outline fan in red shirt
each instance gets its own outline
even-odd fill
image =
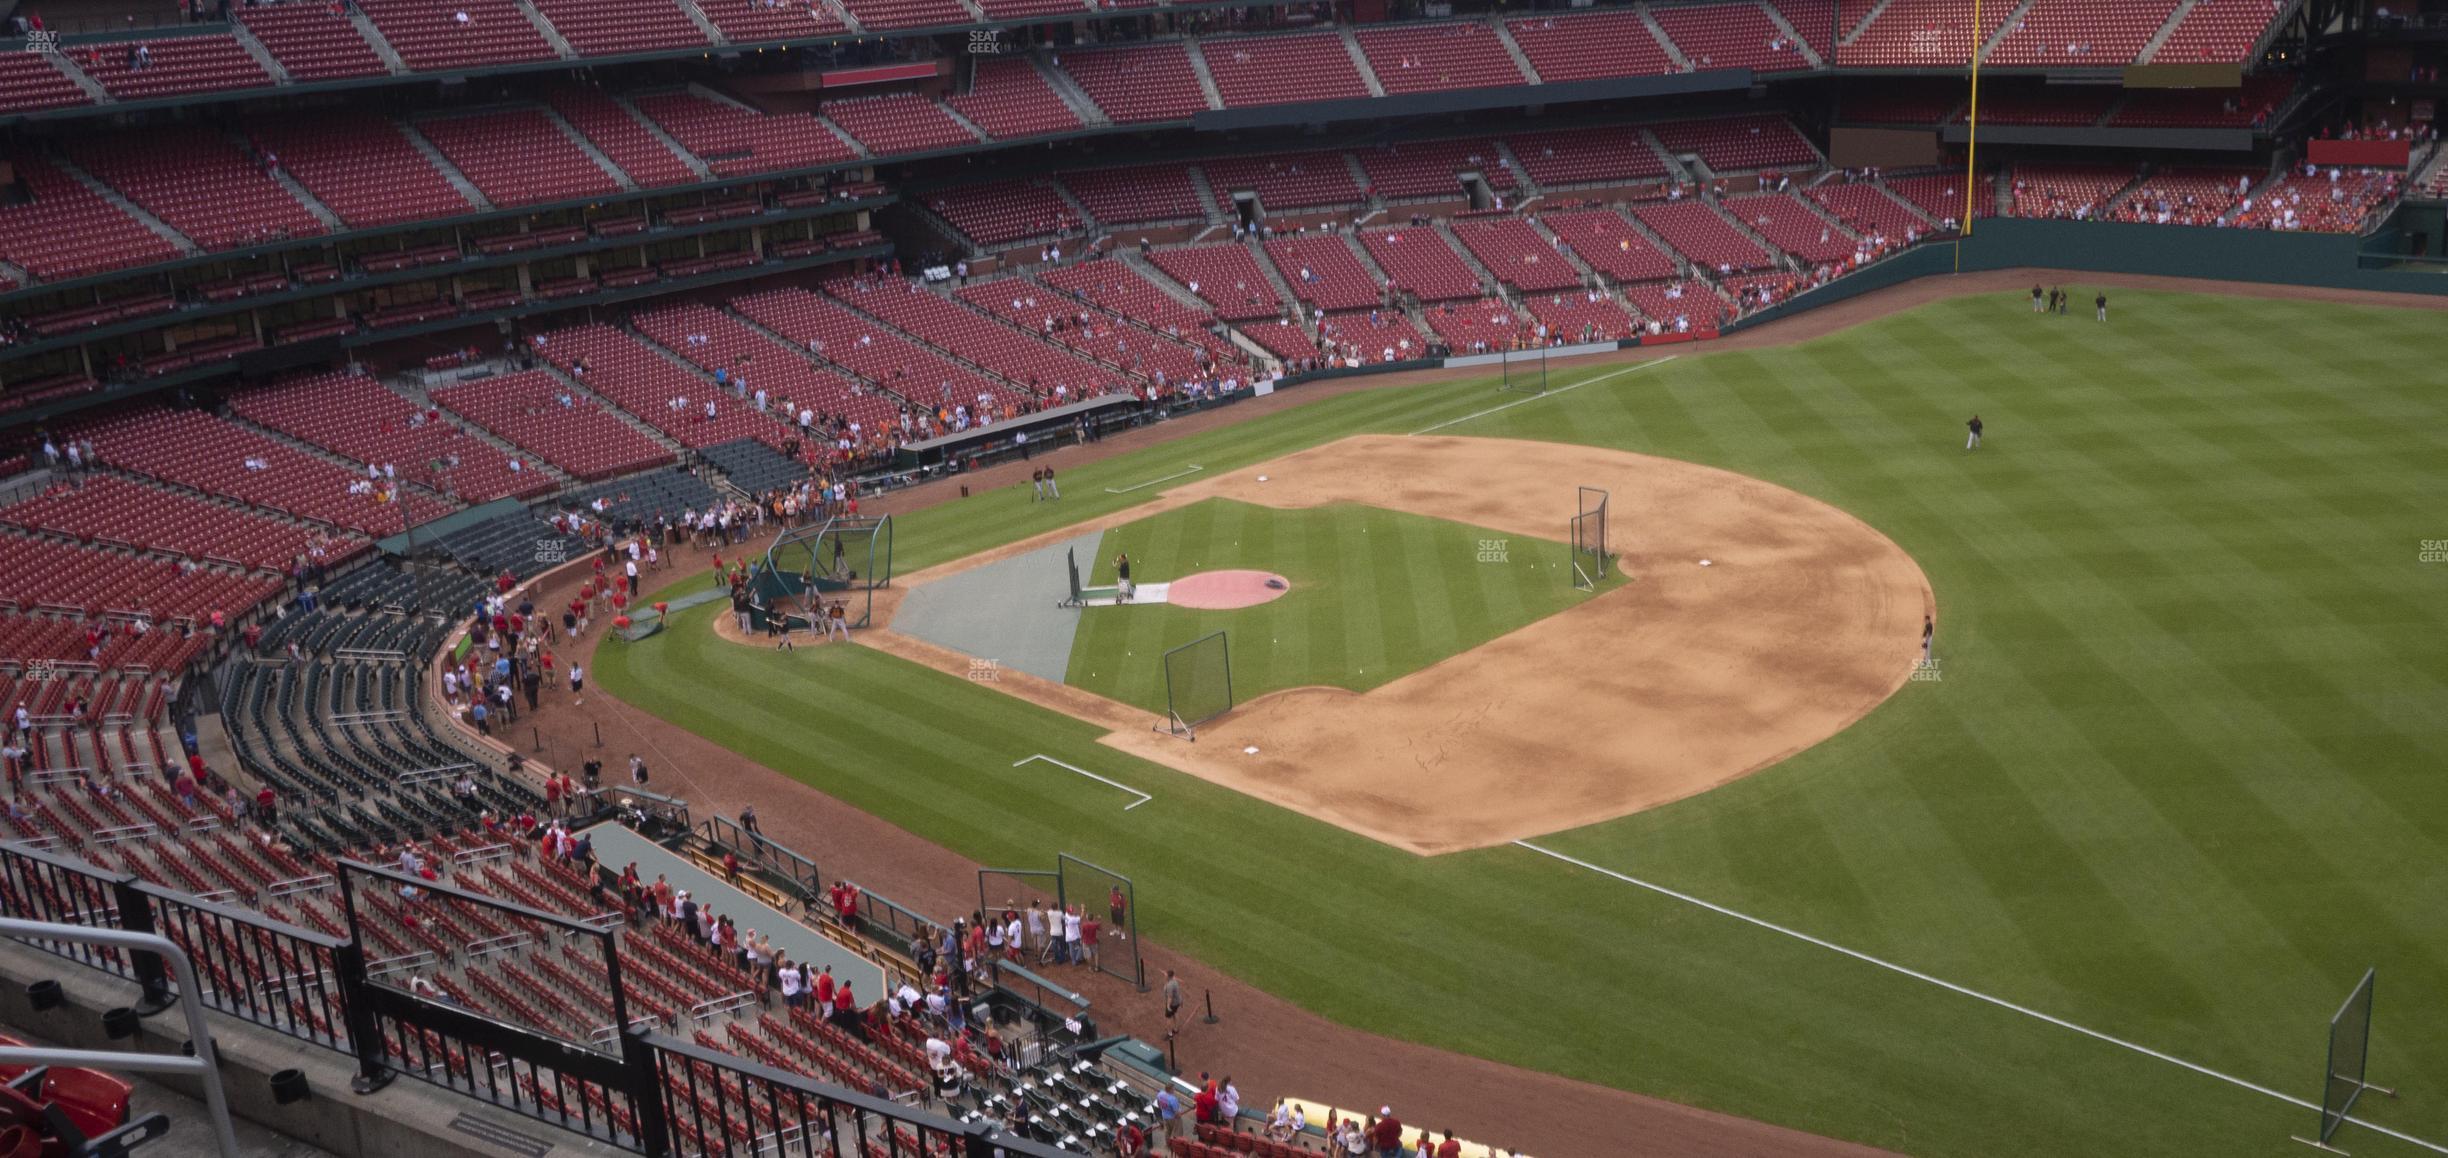
[[[1215,1085],[1211,1079],[1193,1097],[1194,1120],[1199,1123],[1213,1123],[1217,1121],[1219,1098]]]
[[[1402,1123],[1392,1113],[1389,1107],[1381,1107],[1379,1119],[1371,1129],[1370,1143],[1381,1152],[1392,1153],[1400,1151],[1403,1128]]]

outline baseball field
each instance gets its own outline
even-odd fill
[[[1554,446],[1489,487],[1552,490],[1560,536],[1580,463],[1611,455],[1713,467],[1854,519],[1916,566],[1938,619],[1935,667],[1904,678],[1918,639],[1880,639],[1876,709],[1779,761],[1642,810],[1486,844],[1447,830],[1406,845],[1107,743],[1108,726],[870,646],[761,650],[717,639],[702,607],[643,645],[601,649],[594,678],[621,699],[967,857],[988,864],[1038,864],[1061,848],[1133,875],[1144,936],[1337,1021],[1424,1044],[1913,1154],[2290,1154],[2315,1112],[2327,1018],[2367,966],[2380,977],[2369,1072],[2403,1097],[2365,1100],[2339,1142],[2359,1155],[2440,1153],[2448,1138],[2448,792],[2448,379],[2436,313],[2258,298],[2123,292],[2114,322],[2039,317],[2009,294],[1946,300],[1800,345],[1558,369],[1545,396],[1500,395],[1484,380],[1364,390],[1066,470],[1059,504],[1006,488],[898,518],[897,563],[916,573],[1105,518],[1150,568],[1167,554],[1286,573],[1292,594],[1231,621],[1231,632],[1400,631],[1386,653],[1406,676],[1688,580],[1680,492],[1616,487],[1611,519],[1629,574],[1595,595],[1480,571],[1479,540],[1519,532],[1458,509],[1443,526],[1403,504],[1238,511],[1238,547],[1217,500],[1182,500],[1332,449],[1410,436]],[[1541,678],[1619,693],[1674,622],[1621,616],[1542,654]],[[1176,630],[1150,617],[1083,624],[1090,689],[1146,710],[1149,674],[1130,665]],[[1664,693],[1647,702],[1564,696],[1518,709],[1579,742],[1641,746]],[[1347,648],[1276,654],[1265,687],[1322,682],[1381,696]],[[1401,524],[1417,551],[1349,552],[1350,529]],[[1152,797],[1143,808],[1097,781],[1012,762],[1035,753],[1083,767]],[[1332,551],[1252,548],[1259,522],[1335,545]],[[1500,601],[1455,595],[1462,577],[1499,584]],[[1775,653],[1728,638],[1767,679]],[[1965,451],[1963,421],[1977,412],[1987,444]],[[1706,635],[1672,649],[1705,667]],[[1537,797],[1536,766],[1503,795]],[[1812,628],[1780,624],[1802,651]]]

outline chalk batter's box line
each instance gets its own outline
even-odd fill
[[[1110,494],[1123,494],[1177,479],[1202,471],[1204,466],[1197,464],[1192,464],[1182,471],[1130,486],[1121,488],[1108,487],[1103,489]]]
[[[1135,796],[1136,800],[1124,807],[1123,811],[1128,811],[1152,800],[1152,795],[1043,754],[1035,754],[1012,763],[1012,767],[1019,768],[1033,762],[1043,761]]]

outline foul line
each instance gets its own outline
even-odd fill
[[[1575,383],[1410,432],[1408,436],[1417,436],[1578,389],[1582,387],[1667,363],[1676,359],[1680,355],[1667,355],[1660,358],[1635,364],[1615,371],[1582,380]]]
[[[1185,470],[1120,489],[1109,487],[1103,489],[1110,494],[1122,494],[1187,476],[1202,471],[1204,466],[1192,464]]]
[[[1660,885],[1655,884],[1517,839],[1510,843],[1562,862],[1792,938],[2073,1032],[2201,1074],[2300,1108],[2319,1112],[2324,1108],[2315,1103],[1999,998]],[[2346,1117],[2346,1122],[2440,1154],[2448,1154],[2448,1148],[2360,1119]]]
[[[1124,807],[1124,811],[1132,810],[1153,798],[1149,794],[1043,754],[1036,754],[1013,763],[1012,767],[1018,768],[1036,761],[1046,762],[1138,797],[1134,802]]]

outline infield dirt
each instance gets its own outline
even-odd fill
[[[1155,730],[1147,712],[1016,672],[997,688],[1110,729],[1103,743],[1423,855],[1496,845],[1629,814],[1692,795],[1771,766],[1857,721],[1907,681],[1918,658],[1922,617],[1935,611],[1926,577],[1901,547],[1840,509],[1760,480],[1696,464],[1599,448],[1501,439],[1359,435],[1182,486],[1143,506],[1056,532],[1056,539],[1218,496],[1288,510],[1346,501],[1453,520],[1530,539],[1565,540],[1577,484],[1610,490],[1616,565],[1633,579],[1561,612],[1364,693],[1306,687],[1261,696],[1200,729],[1195,743]],[[859,638],[870,646],[957,674],[970,658],[890,631],[892,601],[878,601],[878,627]],[[903,589],[1042,545],[1035,538],[908,576]]]

